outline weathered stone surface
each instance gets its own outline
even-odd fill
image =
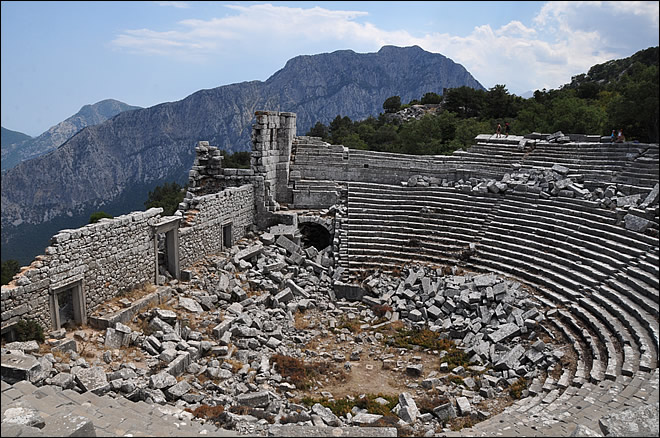
[[[599,423],[599,427],[605,436],[634,437],[657,437],[660,431],[658,403],[654,405],[641,405],[610,413],[600,418]]]
[[[519,344],[517,344],[501,357],[499,361],[495,365],[494,369],[499,370],[516,369],[519,363],[520,358],[522,357],[525,352],[525,347]]]
[[[508,323],[503,325],[496,331],[490,334],[489,337],[492,342],[497,343],[501,342],[511,337],[518,335],[520,332],[520,328],[514,323]]]
[[[397,429],[393,427],[343,427],[311,426],[289,425],[274,425],[269,428],[269,434],[276,437],[290,437],[294,438],[315,437],[348,437],[359,438],[384,437],[397,437]]]
[[[180,398],[192,389],[192,387],[189,383],[184,380],[179,382],[165,390],[166,395],[170,396],[171,398],[175,400]]]
[[[198,302],[193,299],[184,297],[179,297],[179,306],[188,311],[194,313],[199,313],[203,312],[203,310],[201,306]]]
[[[86,417],[72,413],[65,413],[65,414],[49,417],[48,421],[42,431],[49,436],[78,437],[96,437],[96,431],[92,420]]]
[[[15,351],[3,351],[1,358],[1,369],[3,380],[9,381],[10,383],[22,380],[27,380],[34,383],[41,375],[42,369],[42,365],[34,356],[24,354],[17,350]]]
[[[456,411],[454,407],[451,403],[445,403],[433,409],[434,414],[439,420],[443,421],[447,421],[451,419],[456,417]]]
[[[577,426],[571,434],[570,437],[603,437],[603,435],[599,432],[595,431],[587,426],[579,424]]]
[[[109,387],[105,371],[100,367],[92,367],[90,368],[85,368],[77,370],[74,374],[74,377],[78,385],[85,391],[90,391],[99,394],[107,391]]]
[[[468,415],[472,412],[472,408],[467,397],[462,396],[456,398],[456,401],[458,408],[459,415],[463,416]]]
[[[272,398],[270,391],[259,391],[261,392],[242,394],[235,398],[238,404],[255,408],[258,407],[265,407],[271,402]]]
[[[33,341],[19,342],[14,342],[8,343],[3,347],[9,350],[17,350],[27,354],[39,351],[39,346],[36,341],[32,340]]]
[[[154,389],[159,389],[168,388],[177,384],[176,378],[170,374],[164,371],[160,372],[160,373],[150,376],[149,381],[150,387]]]
[[[639,232],[644,232],[654,223],[646,219],[635,215],[631,213],[624,215],[625,228],[632,231]]]
[[[312,406],[312,412],[319,416],[323,421],[326,425],[335,427],[340,425],[340,421],[336,415],[334,415],[330,409],[325,407],[318,403],[317,403]]]
[[[402,420],[409,424],[415,422],[420,413],[412,396],[410,393],[404,392],[399,395],[399,401],[400,409],[398,415]]]
[[[3,413],[2,417],[3,433],[4,431],[4,425],[7,424],[17,425],[30,427],[34,427],[40,429],[45,426],[45,422],[39,412],[28,403],[20,401],[15,405],[7,408]]]

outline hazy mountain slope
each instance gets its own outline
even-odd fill
[[[29,138],[8,148],[2,147],[2,170],[10,169],[19,163],[42,155],[54,150],[85,127],[99,124],[122,112],[141,108],[111,99],[107,99],[91,105],[85,105],[74,115],[55,125],[39,136],[34,138]]]
[[[1,127],[1,136],[0,141],[1,149],[4,151],[6,147],[18,143],[31,139],[32,137],[26,134],[16,131],[14,131]]]

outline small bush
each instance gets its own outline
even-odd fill
[[[522,398],[522,393],[526,388],[527,390],[527,383],[526,379],[521,377],[512,385],[511,386],[509,390],[509,393],[513,399],[518,399]]]
[[[217,406],[201,405],[194,410],[187,408],[186,411],[192,413],[195,417],[213,421],[221,421],[222,415],[224,412],[224,406],[220,405]]]
[[[398,403],[398,396],[390,396],[379,393],[378,395],[368,394],[362,398],[357,400],[356,406],[362,409],[366,409],[370,414],[389,415],[394,415],[390,412]],[[374,401],[379,397],[384,399],[388,401],[388,403],[384,405]]]
[[[99,220],[103,218],[107,218],[111,219],[114,217],[102,211],[98,211],[91,214],[89,222],[91,224],[98,222]]]
[[[279,354],[272,356],[272,361],[277,365],[277,369],[280,374],[299,389],[307,389],[311,387],[316,379],[320,378],[320,376],[331,377],[340,381],[345,380],[346,376],[344,372],[336,368],[333,364],[326,362],[320,362],[308,364],[301,360],[296,358]]]
[[[453,348],[448,350],[448,354],[443,357],[442,361],[447,362],[450,369],[460,366],[466,368],[470,365],[469,359],[469,355],[463,351]]]
[[[385,304],[381,305],[377,305],[372,308],[372,309],[376,316],[380,317],[384,317],[387,313],[388,312],[392,312],[393,308],[388,305]]]
[[[404,327],[398,330],[390,340],[389,343],[398,348],[412,349],[414,345],[433,350],[449,350],[454,348],[454,343],[450,340],[439,338],[438,334],[427,328],[419,329],[409,329]]]
[[[447,381],[450,383],[455,383],[455,384],[464,386],[465,385],[464,381],[462,377],[455,375],[451,374],[447,376]]]
[[[24,342],[34,340],[40,343],[44,343],[45,338],[43,329],[39,323],[31,319],[21,320],[16,324],[15,330],[17,337],[18,341]]]

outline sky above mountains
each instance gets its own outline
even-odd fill
[[[143,107],[179,100],[198,90],[244,81],[267,79],[293,57],[349,49],[362,53],[378,51],[383,45],[411,46],[415,44],[428,51],[442,54],[463,65],[486,89],[504,83],[510,92],[520,95],[538,89],[557,88],[595,64],[632,55],[639,50],[658,45],[659,2],[357,2],[207,2],[165,1],[143,2],[1,2],[1,123],[6,128],[35,136],[77,112],[84,105],[110,98]]]

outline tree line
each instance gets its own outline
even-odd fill
[[[556,89],[535,91],[532,97],[527,99],[511,94],[503,83],[486,90],[479,90],[464,86],[447,90],[443,97],[431,91],[420,98],[403,105],[399,96],[391,96],[384,101],[382,114],[359,121],[353,121],[348,117],[339,115],[327,125],[318,122],[306,133],[334,144],[341,144],[350,148],[411,154],[450,154],[459,148],[470,146],[476,134],[494,132],[497,125],[509,122],[512,134],[523,135],[533,132],[551,133],[555,132],[609,135],[612,130],[622,129],[628,141],[658,142],[658,114],[659,102],[658,47],[652,47],[627,58],[593,66],[588,73],[573,77],[570,83]],[[416,104],[432,104],[441,103],[441,110],[417,120],[402,122],[390,114]]]

